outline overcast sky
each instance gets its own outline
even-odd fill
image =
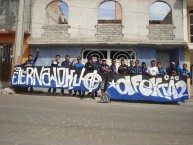
[[[114,20],[115,18],[115,2],[109,1],[110,2],[106,2],[102,4],[99,8],[99,12],[98,16],[100,20]]]
[[[59,5],[65,15],[66,18],[68,18],[68,6],[63,2],[59,2]]]
[[[165,3],[161,2],[157,2],[152,5],[151,6],[149,10],[150,11],[149,18],[151,20],[163,20],[171,10],[171,8]]]

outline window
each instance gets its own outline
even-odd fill
[[[110,54],[110,59],[115,59],[119,60],[123,59],[130,60],[134,60],[135,58],[135,53],[132,49],[131,51],[111,51]]]
[[[11,46],[8,44],[0,44],[0,63],[9,63],[11,60],[10,55],[11,57]]]
[[[192,9],[189,13],[190,17],[189,16],[190,20],[190,33],[189,31],[190,37],[190,41],[192,44],[193,40],[193,11]]]
[[[46,12],[47,14],[47,23],[50,24],[67,24],[68,20],[68,10],[69,12],[67,4],[61,1],[55,1],[51,3],[47,6]]]
[[[109,65],[110,63],[111,65],[111,60],[114,59],[116,59],[117,63],[118,66],[119,64],[121,59],[125,59],[125,63],[128,65],[131,60],[136,60],[136,55],[135,51],[131,50],[127,50],[121,51],[116,49],[112,50],[105,50],[101,49],[95,50],[88,49],[90,50],[83,50],[82,54],[83,62],[84,63],[88,62],[87,61],[88,56],[92,56],[94,60],[95,61],[96,61],[98,57],[107,59]]]
[[[112,1],[106,1],[100,4],[102,5],[99,6],[98,15],[98,23],[121,23],[122,21],[122,10],[121,6],[118,2]]]
[[[149,9],[149,24],[172,24],[172,11],[170,6],[165,2],[156,2],[152,4]]]

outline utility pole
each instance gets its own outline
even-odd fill
[[[24,15],[24,1],[26,0],[19,0],[19,10],[18,15],[17,26],[15,38],[15,42],[14,57],[14,64],[16,65],[21,64],[23,50],[23,46],[24,32],[23,27],[24,23],[23,25]]]

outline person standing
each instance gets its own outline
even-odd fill
[[[187,64],[185,63],[184,62],[182,70],[180,67],[179,70],[179,75],[184,77],[192,79],[190,78],[192,78],[192,74],[190,72],[187,68]]]
[[[155,76],[159,74],[158,68],[155,66],[155,60],[152,60],[151,63],[151,67],[148,67],[147,72],[147,74],[151,76]]]
[[[102,59],[102,64],[98,67],[100,68],[98,68],[101,73],[108,74],[110,72],[110,68],[109,65],[106,64],[106,59]],[[104,92],[105,94],[105,86],[107,74],[106,76],[105,74],[103,79],[102,77],[102,82],[100,87],[102,95]]]
[[[81,58],[79,55],[77,58],[77,63],[73,64],[73,68],[76,70],[74,71],[82,69],[83,67],[84,69],[84,64],[81,63]],[[78,89],[79,97],[84,97],[85,93],[83,90],[82,92],[79,90]],[[73,96],[76,96],[77,92],[77,90],[74,90],[74,92]],[[73,62],[75,61],[74,59]]]
[[[128,72],[130,75],[134,74],[134,61],[131,60],[130,62],[130,66],[128,68]]]
[[[167,68],[166,71],[168,75],[174,76],[178,75],[178,72],[175,66],[175,62],[171,62],[170,65],[171,66]]]
[[[33,56],[31,55],[32,54],[28,55],[28,60],[26,61],[24,61],[26,62],[22,64],[22,66],[29,67],[34,67],[36,62],[37,61],[40,49],[38,48],[37,47],[36,54],[36,55],[34,59],[33,60]],[[26,87],[24,88],[26,93],[28,92],[28,87]],[[33,87],[30,87],[30,92],[33,92]]]
[[[60,55],[56,55],[54,60],[52,60],[51,65],[51,67],[58,67],[60,58]],[[53,88],[53,94],[56,95],[56,88]],[[49,96],[51,92],[51,88],[49,88],[48,90],[48,94]]]
[[[91,56],[90,55],[87,59],[87,63],[85,64],[85,68],[88,72],[92,72],[97,69],[96,66],[93,61]],[[94,99],[95,99],[94,92],[90,93],[90,92],[86,95],[89,96],[91,95],[91,98]]]
[[[96,67],[92,60],[92,57],[90,55],[87,59],[87,63],[85,65],[85,69],[90,72],[94,72],[92,71],[96,70]]]
[[[98,71],[99,71],[99,67],[101,66],[102,62],[100,57],[97,57],[97,61],[95,62],[95,66]],[[94,91],[95,97],[96,97],[98,93],[96,90],[95,93]]]
[[[142,75],[146,75],[147,74],[146,70],[147,71],[146,63],[144,62],[142,62],[142,63],[141,69]]]
[[[139,65],[139,60],[136,60],[135,63],[135,67],[134,65],[133,70],[134,74],[142,74],[141,67]]]
[[[166,73],[165,69],[163,68],[161,62],[158,62],[157,65],[158,70],[160,75],[165,75]]]
[[[121,74],[127,74],[129,69],[127,65],[125,63],[124,59],[121,59],[121,64],[118,69],[118,73]]]
[[[112,61],[112,63],[110,67],[110,73],[112,73],[117,74],[116,61],[114,58]]]
[[[72,69],[72,63],[70,61],[70,56],[68,55],[65,56],[65,61],[63,61],[61,65],[62,67]],[[61,89],[61,95],[64,95],[64,89]],[[69,95],[73,94],[72,93],[72,90],[69,90]]]

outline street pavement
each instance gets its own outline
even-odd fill
[[[26,95],[12,95],[6,96],[0,95],[0,145],[193,145],[193,101],[191,100],[185,103],[162,104],[139,102],[123,102],[99,103],[99,99],[93,100],[89,98],[81,100],[75,97],[62,96]]]

